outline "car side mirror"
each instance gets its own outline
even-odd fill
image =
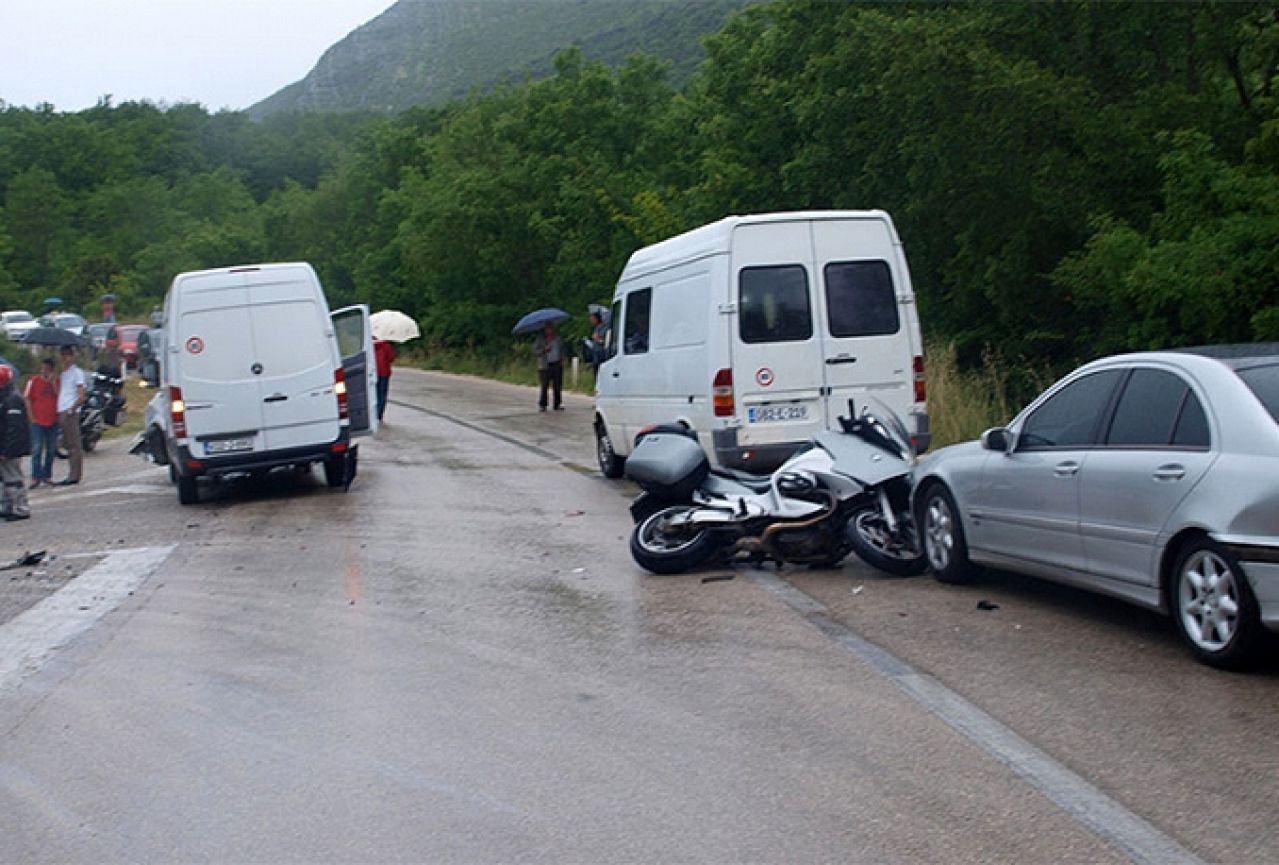
[[[1000,427],[986,430],[981,436],[980,441],[982,447],[987,450],[1009,453],[1012,449],[1014,438],[1009,429]]]

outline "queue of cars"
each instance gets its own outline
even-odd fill
[[[129,369],[137,368],[139,361],[138,336],[149,327],[142,324],[118,324],[111,322],[88,323],[81,315],[64,312],[51,312],[37,319],[31,313],[21,310],[11,310],[0,313],[0,333],[11,342],[22,342],[27,334],[38,327],[52,327],[67,331],[81,337],[96,357],[102,351],[117,351]]]

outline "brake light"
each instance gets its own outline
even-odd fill
[[[913,361],[914,383],[914,398],[915,402],[921,403],[926,401],[926,385],[924,359],[923,355],[916,355]]]
[[[185,418],[185,405],[180,386],[169,386],[171,426],[174,438],[186,438],[188,434]]]
[[[336,368],[334,375],[335,384],[334,388],[338,403],[339,419],[344,420],[349,418],[349,408],[347,388],[345,380],[345,374],[343,368]]]
[[[735,403],[733,390],[732,369],[724,368],[717,372],[713,381],[712,392],[712,403],[714,417],[732,417],[735,412]]]

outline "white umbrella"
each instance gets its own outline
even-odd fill
[[[418,325],[414,319],[397,310],[381,310],[371,315],[369,319],[373,336],[377,339],[400,343],[420,337],[421,333]]]

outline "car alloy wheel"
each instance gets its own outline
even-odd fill
[[[1179,584],[1179,611],[1186,634],[1194,644],[1207,651],[1219,651],[1230,643],[1238,628],[1240,609],[1239,591],[1231,566],[1211,550],[1201,549],[1191,555],[1182,566]]]

